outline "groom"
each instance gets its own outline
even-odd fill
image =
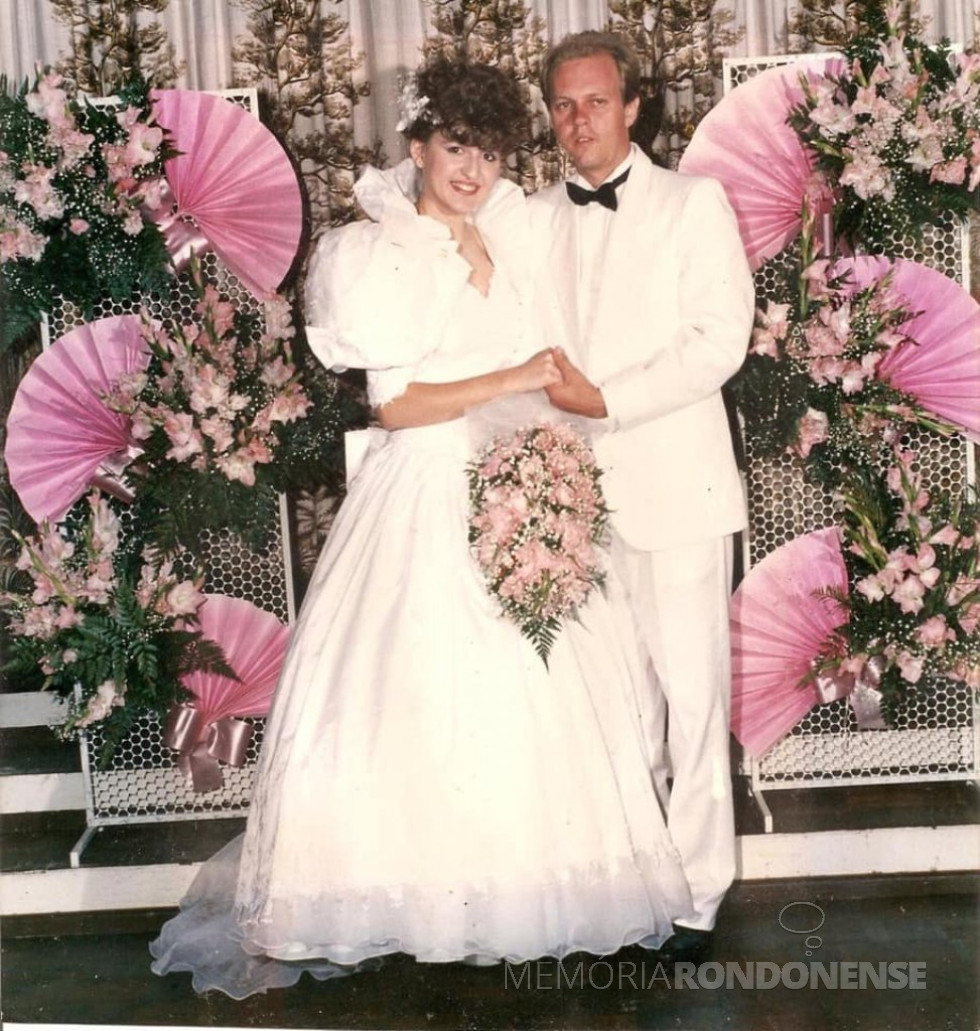
[[[571,180],[538,192],[530,202],[537,240],[547,250],[544,319],[549,342],[555,343],[564,381],[547,391],[554,406],[598,421],[595,447],[613,523],[612,562],[625,588],[651,682],[640,706],[657,790],[691,888],[694,911],[684,917],[664,949],[675,958],[704,955],[722,898],[735,875],[735,849],[729,754],[730,652],[728,621],[733,533],[745,525],[745,504],[720,388],[743,364],[753,323],[754,290],[734,217],[719,183],[659,169],[630,141],[629,132],[638,115],[640,70],[637,56],[626,41],[612,33],[584,32],[567,37],[546,56],[542,72],[544,95],[558,141],[576,169]],[[666,722],[672,780],[670,788],[663,750]]]

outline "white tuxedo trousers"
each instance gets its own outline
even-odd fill
[[[729,536],[657,551],[636,550],[613,533],[612,562],[620,583],[612,590],[624,590],[647,669],[648,688],[637,701],[651,762],[651,773],[692,894],[694,913],[675,922],[708,931],[714,926],[717,910],[735,874],[735,835],[729,751],[730,675],[729,597],[731,592],[732,540]]]

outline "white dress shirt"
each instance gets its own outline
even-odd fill
[[[601,204],[595,202],[575,207],[578,296],[577,303],[579,336],[585,348],[589,346],[592,326],[598,302],[607,238],[615,213]],[[635,144],[631,144],[630,152],[621,164],[613,170],[603,182],[610,182],[632,166]],[[594,187],[577,173],[569,180],[591,191]],[[628,181],[616,187],[617,202],[621,200],[623,192],[628,185]]]

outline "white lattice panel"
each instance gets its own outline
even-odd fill
[[[901,781],[968,779],[976,776],[980,751],[976,697],[969,689],[942,682],[912,701],[893,730],[859,731],[846,699],[818,706],[787,736],[758,761],[746,756],[743,764],[771,827],[761,789]],[[797,462],[787,455],[774,458],[754,454],[751,439],[745,445],[749,525],[744,553],[749,567],[780,546],[802,534],[840,522],[839,504],[828,490],[806,481]],[[917,452],[924,485],[928,490],[960,495],[975,483],[974,449],[963,437],[948,438],[916,429],[903,443]],[[916,261],[945,274],[962,285],[969,283],[969,244],[967,227],[951,217],[944,224],[924,230],[922,242],[893,239],[888,248],[888,255]],[[725,60],[724,85],[726,93],[767,68],[799,61],[807,64],[829,55],[807,54]],[[761,267],[754,276],[758,303],[777,298],[778,284],[799,265],[799,252],[795,244]]]
[[[249,804],[257,759],[264,727],[264,719],[249,719],[255,728],[247,751],[246,764],[240,768],[222,765],[224,784],[220,790],[196,794],[176,764],[176,754],[163,745],[161,721],[154,714],[148,714],[140,718],[115,752],[106,769],[94,770],[94,763],[102,743],[101,733],[97,730],[88,734],[83,752],[83,771],[86,775],[86,798],[90,826],[165,820],[169,821],[240,815]]]

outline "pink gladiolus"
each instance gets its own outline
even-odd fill
[[[811,323],[804,329],[804,337],[811,355],[816,358],[821,357],[843,355],[846,338],[843,340],[829,327],[820,323]]]
[[[231,424],[226,420],[219,417],[210,417],[201,420],[200,425],[201,432],[211,441],[215,452],[220,454],[228,450],[234,442],[234,437]]]
[[[25,103],[31,113],[57,127],[71,127],[74,123],[68,105],[68,96],[60,87],[63,81],[60,75],[52,72],[41,77],[34,91],[25,95]]]
[[[188,413],[176,413],[170,412],[165,417],[163,427],[172,444],[166,455],[176,461],[183,461],[202,451],[202,440],[200,432],[195,428],[192,416]]]
[[[533,539],[523,544],[518,546],[514,553],[517,566],[516,575],[522,581],[536,581],[543,572],[550,571],[553,567],[551,551],[539,540]]]
[[[235,309],[231,302],[223,299],[215,288],[210,284],[205,287],[203,297],[197,307],[198,312],[211,324],[212,331],[215,337],[220,338],[234,328]]]
[[[64,202],[62,197],[57,193],[53,184],[53,179],[56,174],[56,169],[38,165],[27,167],[25,177],[16,183],[14,190],[15,201],[29,205],[41,219],[59,219],[64,213]]]
[[[499,453],[493,453],[488,458],[479,468],[479,475],[488,479],[495,477],[500,472],[503,460]]]
[[[125,147],[125,158],[131,166],[140,167],[156,160],[158,156],[158,151],[163,139],[163,132],[160,127],[134,121],[130,128],[130,135]]]
[[[902,612],[912,614],[918,613],[924,606],[923,598],[926,592],[926,586],[918,576],[911,575],[906,577],[897,585],[892,593],[893,600],[898,604]]]
[[[244,448],[231,453],[220,455],[215,461],[216,466],[229,480],[240,482],[248,486],[255,486],[255,467],[256,461]]]
[[[886,200],[892,199],[894,189],[892,184],[891,175],[887,168],[874,154],[860,152],[855,154],[853,160],[847,164],[839,178],[840,186],[851,186],[859,197],[866,200],[879,195]]]
[[[101,154],[106,167],[110,182],[116,185],[118,189],[125,191],[128,185],[135,184],[136,180],[133,174],[133,165],[129,159],[124,145],[110,144],[103,144],[101,148]]]
[[[871,601],[879,601],[884,598],[886,593],[883,585],[880,579],[876,576],[871,576],[862,579],[856,583],[855,590]]]
[[[934,545],[953,546],[959,541],[960,535],[956,527],[949,523],[947,524],[934,533],[929,539],[929,543]]]
[[[752,333],[752,342],[750,348],[750,353],[760,355],[764,355],[777,360],[780,356],[778,341],[772,330],[757,328]]]
[[[282,387],[292,379],[295,371],[291,366],[285,362],[282,356],[277,356],[273,361],[265,365],[260,374],[260,380],[267,385],[274,387]]]
[[[836,102],[831,98],[827,98],[820,101],[809,113],[809,117],[812,122],[820,127],[821,135],[828,139],[849,133],[853,130],[856,124],[856,120],[853,112],[846,104]]]
[[[980,602],[974,602],[964,608],[957,618],[958,623],[966,634],[971,636],[975,634],[980,626]]]
[[[829,290],[827,282],[827,274],[830,264],[829,259],[819,259],[808,266],[803,272],[801,278],[807,283],[807,294],[810,299],[817,300],[829,296]]]
[[[945,598],[947,604],[953,607],[958,606],[973,593],[980,591],[980,580],[960,574],[954,582],[947,587]]]
[[[204,364],[196,369],[185,378],[185,386],[188,392],[188,404],[193,411],[203,413],[211,409],[220,409],[226,402],[229,396],[230,384],[227,377],[223,376],[214,365]]]
[[[902,676],[908,683],[915,684],[920,680],[924,670],[924,660],[920,657],[914,655],[907,651],[902,651],[896,658],[896,663]]]
[[[528,458],[520,464],[518,471],[518,476],[521,483],[528,486],[532,486],[536,483],[541,481],[545,473],[545,465],[541,458],[535,456]]]
[[[841,374],[841,389],[844,394],[851,395],[860,392],[864,387],[866,379],[868,374],[861,364],[854,362],[846,362]]]

